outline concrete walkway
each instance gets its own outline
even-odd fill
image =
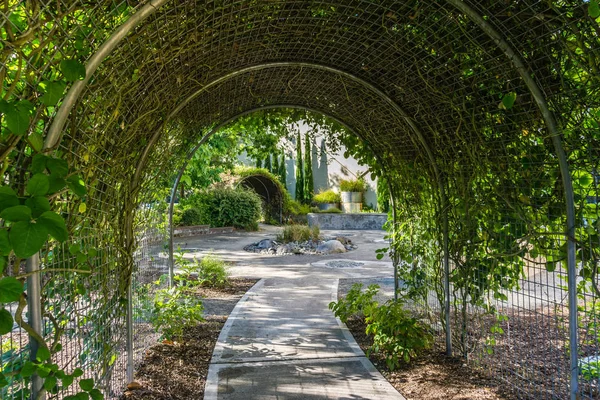
[[[181,239],[180,245],[192,255],[198,256],[207,252],[219,254],[235,264],[231,270],[233,276],[249,276],[262,278],[238,303],[221,332],[212,357],[204,396],[205,400],[228,399],[374,399],[381,400],[404,399],[379,373],[365,356],[346,327],[337,320],[328,308],[329,302],[336,300],[339,278],[389,277],[392,272],[391,263],[376,261],[374,250],[382,245],[383,231],[341,231],[359,245],[359,249],[345,254],[332,256],[264,256],[239,253],[244,244],[275,234],[272,230],[256,234],[235,233],[235,237]],[[328,261],[335,260],[361,261],[362,266],[350,268],[328,268]]]

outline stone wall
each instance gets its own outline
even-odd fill
[[[332,230],[383,230],[383,226],[387,220],[388,216],[387,214],[379,213],[355,213],[351,214],[347,213],[340,214],[330,213],[308,213],[308,225],[311,226],[318,225],[321,229]]]

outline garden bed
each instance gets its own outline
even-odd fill
[[[458,358],[448,357],[441,351],[431,350],[393,371],[388,370],[384,359],[372,353],[370,359],[375,366],[390,383],[408,400],[452,399],[471,400],[506,400],[515,398],[502,391],[495,382],[470,368]],[[364,333],[366,326],[363,319],[355,317],[351,317],[346,324],[361,348],[365,353],[372,343],[372,339]]]
[[[136,372],[134,389],[125,392],[121,399],[168,400],[191,400],[202,399],[204,395],[204,389],[210,361],[219,334],[229,315],[237,302],[257,281],[253,279],[232,278],[229,285],[223,288],[215,288],[199,287],[196,293],[203,298],[205,321],[184,332],[182,342],[173,342],[167,341],[156,343],[147,350],[144,358]]]

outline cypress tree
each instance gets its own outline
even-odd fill
[[[285,159],[285,153],[281,153],[281,160],[279,165],[279,169],[280,168],[278,172],[281,182],[284,186],[286,186],[287,180],[287,175]]]
[[[257,157],[256,160],[256,168],[262,168],[262,161],[261,159]]]
[[[268,154],[265,159],[264,168],[268,170],[270,172],[272,172],[272,167],[271,158],[270,154]]]
[[[296,200],[300,202],[304,202],[305,197],[304,192],[305,184],[302,157],[302,147],[300,131],[299,133],[298,131],[296,141],[297,141],[296,146],[296,181],[295,196]]]
[[[304,166],[305,174],[304,172],[305,185],[304,194],[306,203],[310,203],[311,200],[314,193],[314,186],[312,166],[312,154],[311,144],[310,137],[307,131],[305,134],[305,145],[304,162]]]
[[[271,172],[275,175],[277,176],[279,173],[279,161],[278,154],[276,153],[274,154],[273,155],[273,163]]]

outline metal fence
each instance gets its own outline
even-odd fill
[[[126,378],[126,345],[146,337],[147,321],[143,311],[152,295],[143,288],[166,270],[153,224],[135,217],[144,214],[139,205],[155,190],[169,185],[172,171],[208,129],[260,108],[286,106],[318,111],[342,123],[357,136],[348,136],[346,146],[394,184],[399,223],[406,223],[412,240],[398,240],[404,261],[427,272],[424,278],[408,266],[400,271],[403,280],[414,283],[420,311],[453,328],[447,343],[481,369],[491,372],[522,398],[597,398],[599,221],[598,199],[600,94],[599,69],[598,0],[523,1],[267,0],[28,1],[10,0],[0,4],[1,147],[3,185],[15,189],[23,200],[34,156],[40,152],[67,161],[69,177],[80,177],[88,186],[85,196],[59,190],[46,200],[66,221],[71,239],[64,244],[48,241],[39,256],[21,262],[2,254],[2,276],[28,280],[26,304],[2,304],[12,318],[22,315],[54,346],[53,360],[71,372],[80,366],[84,378],[94,378],[108,396],[116,397]],[[29,339],[19,327],[2,336],[3,398],[27,398],[31,379],[14,373],[29,357]],[[2,221],[2,235],[13,227]],[[74,385],[54,398],[72,392]]]

